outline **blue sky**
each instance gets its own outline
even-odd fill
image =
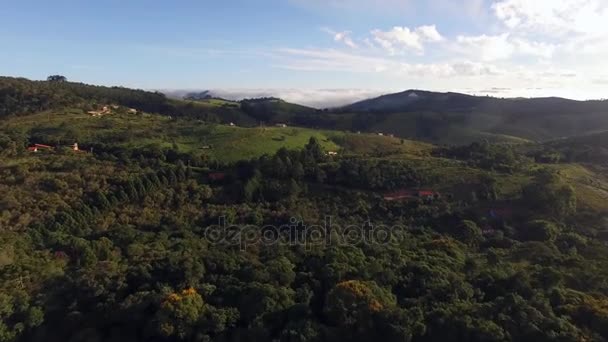
[[[576,98],[603,98],[608,91],[608,3],[602,0],[324,0],[126,1],[24,1],[5,3],[0,8],[0,74],[38,79],[57,73],[76,81],[108,85],[121,85],[149,89],[214,89],[230,97],[269,93],[293,100],[321,105],[348,101],[375,94],[412,88],[505,96],[536,96],[555,95]]]

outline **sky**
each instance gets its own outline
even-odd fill
[[[341,104],[381,94],[410,89],[465,92],[470,94],[509,97],[559,96],[577,99],[608,98],[608,0],[222,0],[160,0],[98,1],[67,0],[41,1],[4,1],[0,9],[0,75],[40,79],[53,74],[65,75],[69,80],[102,85],[118,85],[146,89],[173,90],[210,90],[227,97],[278,96],[290,101],[322,107]]]

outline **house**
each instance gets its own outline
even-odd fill
[[[437,192],[430,190],[419,190],[417,194],[418,197],[424,199],[435,199],[441,196],[440,195],[438,192]]]
[[[221,172],[213,172],[208,174],[209,179],[213,181],[220,181],[225,179],[225,173]]]
[[[72,150],[75,151],[79,151],[78,143],[76,142],[75,142],[72,147]]]
[[[283,123],[278,123],[274,126],[283,128],[287,127],[287,125]]]
[[[135,114],[137,113],[137,110],[133,108],[129,108],[128,111],[128,113]]]
[[[35,144],[33,145],[39,149],[53,149],[53,147],[48,145],[39,144]]]
[[[376,134],[379,136],[383,136],[384,134],[380,132]]]
[[[52,150],[53,148],[52,146],[41,144],[35,144],[33,145],[28,147],[27,150],[31,152],[37,152],[40,150]]]
[[[417,191],[413,190],[402,189],[394,192],[388,193],[384,195],[384,199],[388,201],[392,201],[406,199],[412,199],[416,198],[417,194]]]
[[[338,155],[338,152],[332,151],[330,151],[326,154],[329,156],[334,156]]]
[[[232,121],[231,123],[230,121],[229,126],[235,126],[235,125]]]
[[[33,145],[28,147],[27,150],[31,152],[37,152],[40,150],[50,150],[54,149],[52,147],[48,145],[39,144],[35,144]]]

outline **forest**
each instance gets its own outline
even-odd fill
[[[57,79],[41,82],[2,78],[0,91],[0,341],[7,341],[439,341],[608,341],[608,174],[605,163],[580,152],[599,141],[499,144],[483,141],[455,146],[438,146],[378,135],[301,130],[296,133],[310,135],[303,143],[278,128],[261,132],[282,132],[284,147],[270,136],[238,135],[243,144],[258,144],[263,151],[243,158],[224,158],[214,151],[236,145],[220,138],[245,128],[217,125],[238,108],[200,106],[143,91],[76,84]],[[170,134],[190,128],[203,138],[186,145]],[[254,99],[240,104],[258,120],[266,114]],[[86,111],[113,104],[117,109],[106,117],[87,116]],[[360,114],[361,125],[376,117]],[[96,126],[85,126],[81,121],[94,122]],[[78,141],[80,150],[70,147]]]

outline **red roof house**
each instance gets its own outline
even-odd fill
[[[385,200],[390,201],[406,199],[412,199],[416,197],[417,193],[415,190],[411,190],[403,189],[397,191],[385,194],[384,197]]]
[[[208,174],[209,179],[215,181],[220,181],[225,179],[225,173],[221,172],[213,172]]]
[[[34,147],[45,149],[52,149],[52,146],[40,144],[34,144]]]

